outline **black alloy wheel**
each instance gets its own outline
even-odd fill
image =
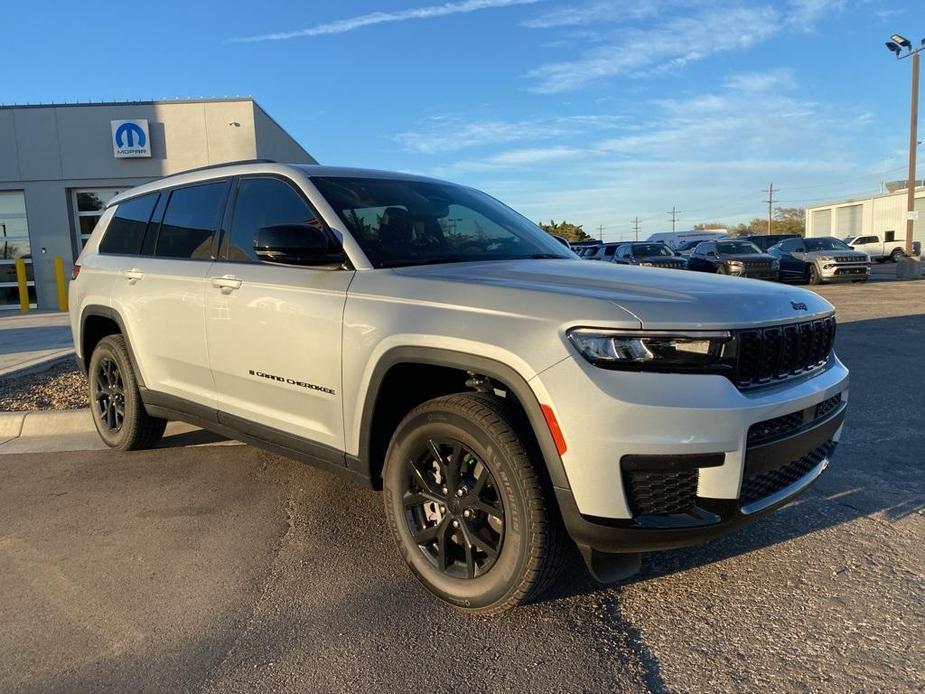
[[[117,364],[111,358],[105,357],[98,362],[96,372],[94,399],[95,405],[95,414],[105,428],[112,432],[117,432],[121,430],[125,417],[125,389],[121,373]]]
[[[448,576],[469,579],[483,575],[492,567],[500,552],[504,537],[504,509],[495,479],[488,467],[476,454],[461,442],[447,439],[428,439],[407,463],[407,486],[403,495],[406,522],[414,540],[433,566]]]

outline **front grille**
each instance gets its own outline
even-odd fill
[[[833,410],[837,408],[841,402],[842,396],[840,393],[816,405],[815,410],[815,420],[823,417]]]
[[[804,420],[802,411],[797,411],[792,413],[767,420],[755,424],[750,427],[747,434],[747,445],[751,446],[764,441],[785,435],[800,428],[803,424]]]
[[[861,256],[834,256],[835,263],[857,263],[866,262],[866,258]]]
[[[818,447],[806,455],[800,458],[759,474],[749,475],[747,469],[742,485],[740,500],[743,505],[758,501],[778,492],[796,482],[805,476],[825,458],[829,455],[834,447],[833,442],[829,441]]]
[[[739,331],[737,335],[738,349],[733,379],[737,386],[743,388],[770,383],[809,371],[825,364],[833,346],[835,334],[835,319],[831,317],[786,325]]]
[[[631,511],[634,516],[645,515],[676,514],[690,512],[694,507],[697,488],[698,470],[686,470],[678,472],[648,472],[623,470],[624,488]]]
[[[771,263],[768,261],[745,261],[744,265],[746,269],[755,270],[769,270],[771,267]]]

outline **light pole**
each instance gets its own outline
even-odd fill
[[[898,59],[912,58],[911,114],[910,119],[909,152],[909,165],[907,183],[907,211],[905,252],[908,257],[913,257],[913,240],[915,207],[917,127],[918,105],[918,93],[920,53],[925,49],[925,39],[922,39],[920,47],[913,49],[911,41],[898,34],[893,34],[890,41],[885,44],[888,49],[895,54]]]

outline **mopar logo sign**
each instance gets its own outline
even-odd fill
[[[147,119],[135,119],[133,120],[111,120],[114,158],[122,158],[151,157],[148,123]]]

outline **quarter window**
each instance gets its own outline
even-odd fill
[[[78,254],[86,243],[110,200],[123,189],[105,188],[103,189],[74,190],[75,227],[76,246]]]
[[[244,178],[240,182],[234,208],[234,215],[225,254],[227,260],[237,262],[258,262],[253,247],[254,236],[261,227],[289,224],[321,224],[312,210],[301,196],[288,184],[280,179],[270,178]]]
[[[160,257],[188,259],[208,259],[212,257],[213,241],[223,208],[228,186],[226,181],[205,184],[175,189],[171,192],[164,218],[159,230],[154,255]]]
[[[151,193],[119,204],[100,243],[99,252],[105,254],[120,254],[135,255],[140,253],[143,240],[152,213],[158,198],[158,193]]]

